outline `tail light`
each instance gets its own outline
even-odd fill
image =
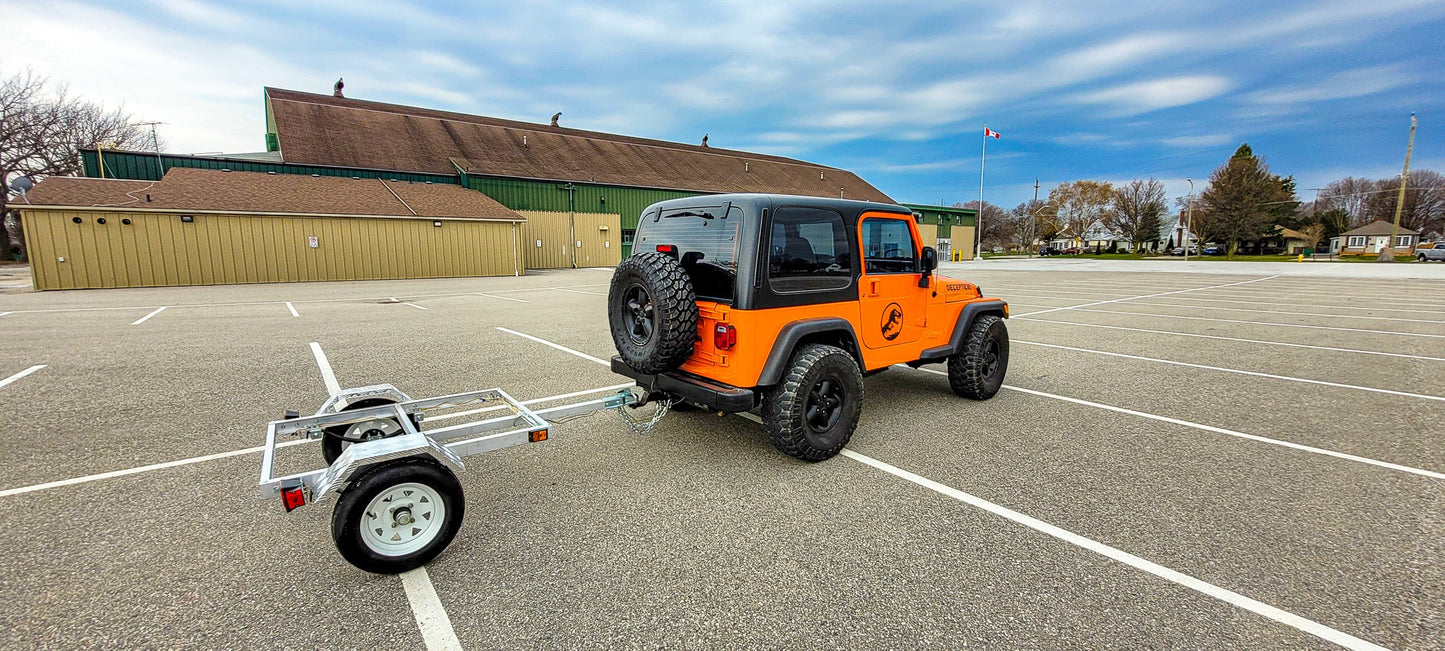
[[[669,255],[675,258],[678,256],[678,247],[675,245],[664,245],[656,245],[656,251]]]
[[[737,344],[737,332],[734,326],[727,324],[718,324],[714,332],[714,345],[717,350],[729,350]]]
[[[286,485],[281,488],[280,493],[285,510],[288,512],[292,511],[302,506],[306,503],[306,498],[303,486],[298,483],[293,485]]]

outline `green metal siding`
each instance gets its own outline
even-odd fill
[[[504,178],[467,175],[467,186],[485,194],[512,210],[594,213],[609,213],[621,215],[621,228],[625,231],[634,230],[643,210],[653,203],[665,200],[699,195],[704,193],[563,182]],[[621,253],[624,258],[631,254],[631,242],[623,243]],[[570,185],[573,189],[570,194],[567,189]]]
[[[919,223],[938,224],[938,238],[950,238],[952,225],[971,226],[976,225],[976,210],[951,207],[916,204],[901,204],[919,215],[918,219]]]

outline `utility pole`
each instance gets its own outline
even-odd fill
[[[147,122],[137,123],[137,126],[149,126],[152,137],[152,143],[157,162],[159,177],[163,177],[165,173],[164,164],[161,155],[156,127],[164,123],[153,121]]]
[[[1184,260],[1187,264],[1189,257],[1189,242],[1188,238],[1192,229],[1192,211],[1194,191],[1194,185],[1192,179],[1186,179],[1189,184],[1190,189],[1187,206],[1187,217],[1181,237],[1181,244],[1183,248]]]
[[[1039,180],[1036,176],[1034,187],[1034,192],[1033,201],[1030,205],[1030,209],[1031,217],[1029,226],[1028,257],[1031,258],[1034,251],[1035,240],[1037,239],[1037,212],[1038,194],[1040,186]]]
[[[1403,170],[1400,179],[1400,183],[1394,215],[1394,220],[1390,238],[1386,245],[1381,251],[1377,261],[1394,261],[1394,248],[1397,242],[1403,205],[1405,200],[1411,159],[1417,124],[1416,115],[1412,112],[1411,117],[1411,125]]]

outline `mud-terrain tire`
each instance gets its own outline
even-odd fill
[[[797,350],[781,383],[765,391],[762,408],[763,421],[771,442],[779,451],[798,459],[811,462],[823,461],[838,454],[851,438],[859,419],[863,395],[862,375],[853,357],[843,350],[833,346],[810,344]]]
[[[1001,388],[1008,366],[1009,340],[1003,319],[994,315],[983,315],[974,320],[964,340],[963,350],[949,357],[947,365],[948,377],[951,390],[959,396],[976,400],[986,400],[993,397]]]
[[[695,293],[691,281],[678,261],[663,253],[650,251],[634,255],[624,260],[614,272],[608,295],[608,309],[610,328],[617,351],[626,364],[639,373],[656,374],[674,370],[684,363],[692,353],[697,333],[698,312]]]

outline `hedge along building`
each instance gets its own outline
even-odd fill
[[[658,201],[702,194],[733,192],[769,192],[893,202],[887,195],[849,171],[788,158],[591,131],[278,89],[265,88],[267,154],[239,156],[178,156],[136,152],[84,151],[87,176],[105,175],[152,180],[171,167],[196,167],[409,180],[456,184],[480,192],[527,217],[524,261],[528,268],[611,265],[630,252],[631,234],[644,207]],[[603,255],[589,256],[588,249],[599,244]]]
[[[172,168],[158,182],[53,176],[39,183],[20,204],[35,289],[59,289],[501,275],[522,275],[523,216],[480,194],[455,185],[389,181],[376,178],[343,178]]]

